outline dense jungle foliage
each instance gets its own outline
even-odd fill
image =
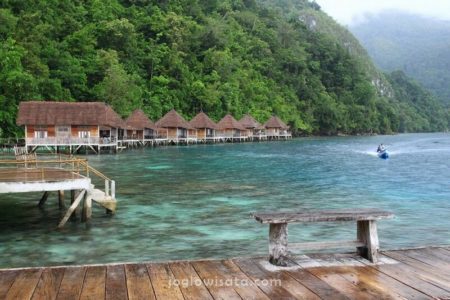
[[[15,124],[18,102],[28,100],[89,101],[98,100],[107,102],[125,118],[136,108],[142,108],[153,121],[174,107],[189,119],[202,109],[216,121],[229,112],[238,118],[248,112],[261,122],[276,113],[297,132],[303,134],[357,134],[444,130],[448,124],[448,116],[431,96],[419,99],[409,99],[407,87],[393,87],[394,95],[384,95],[378,92],[367,66],[332,35],[313,30],[302,19],[286,15],[279,8],[285,5],[278,1],[279,7],[268,6],[263,0],[178,0],[174,1],[136,0],[64,0],[34,1],[5,0],[0,3],[0,122],[3,136],[21,135],[21,130]],[[300,8],[321,12],[319,6],[306,0],[290,1]],[[408,84],[406,80],[393,80],[394,85]]]

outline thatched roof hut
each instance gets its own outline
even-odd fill
[[[136,130],[140,130],[149,129],[156,130],[156,126],[155,125],[145,114],[142,110],[138,109],[137,109],[127,118],[125,122],[127,130],[128,129]]]
[[[157,121],[155,125],[159,128],[177,128],[188,129],[192,129],[192,126],[180,115],[174,110],[176,109],[172,109],[159,120]]]
[[[273,128],[286,130],[290,128],[282,121],[276,116],[272,116],[264,125],[265,128]]]
[[[232,129],[241,130],[245,130],[245,126],[244,128],[234,117],[229,114],[228,114],[222,118],[217,124],[217,128],[220,130],[228,130]]]
[[[261,128],[261,124],[258,122],[251,116],[247,114],[246,115],[242,117],[239,121],[240,124],[247,129],[259,129]]]
[[[208,117],[204,112],[200,112],[189,122],[192,127],[198,129],[215,129],[217,128],[217,124]]]
[[[79,125],[83,126],[87,125],[106,126],[116,128],[123,128],[125,124],[119,115],[109,106],[102,102],[65,102],[43,101],[29,101],[19,103],[19,110],[17,120],[17,125],[48,125],[52,126],[65,125]]]

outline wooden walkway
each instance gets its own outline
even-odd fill
[[[121,264],[90,266],[0,270],[0,299],[450,299],[450,247],[434,247],[430,248],[390,251],[382,251],[379,264],[373,265],[368,261],[352,255],[305,255],[293,257],[288,268],[278,268],[268,264],[264,258],[192,261],[161,263]]]

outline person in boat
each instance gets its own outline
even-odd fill
[[[385,151],[385,146],[382,144],[380,144],[377,149],[378,154],[379,153]]]

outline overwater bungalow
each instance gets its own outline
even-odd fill
[[[153,140],[155,136],[156,128],[155,124],[148,118],[142,110],[137,109],[126,119],[125,123],[124,142],[128,144],[140,144],[145,145],[149,143],[153,143]]]
[[[246,139],[247,138],[245,134],[246,130],[246,128],[241,125],[234,117],[229,114],[226,115],[217,123],[218,135],[222,141],[241,141]]]
[[[276,116],[272,116],[264,125],[268,139],[281,139],[279,138],[287,139],[292,137],[291,133],[289,131],[289,127],[282,121]]]
[[[56,152],[61,147],[68,149],[73,154],[83,147],[99,153],[102,148],[106,148],[117,150],[118,145],[117,140],[119,136],[119,129],[124,128],[124,122],[116,112],[109,106],[101,102],[63,102],[41,101],[20,102],[17,123],[25,128],[25,146],[31,151],[35,151],[38,147],[43,147],[52,152]]]
[[[204,112],[200,112],[190,121],[190,125],[195,129],[197,130],[197,141],[202,142],[214,142],[219,139],[216,135],[217,124],[208,117]]]
[[[239,120],[239,122],[246,130],[246,136],[251,140],[263,140],[267,138],[266,134],[265,133],[265,127],[263,126],[258,122],[251,116],[247,114],[244,117]]]
[[[158,139],[166,139],[170,143],[191,143],[197,141],[197,137],[196,130],[181,116],[173,109],[155,123],[157,129],[158,135]]]

